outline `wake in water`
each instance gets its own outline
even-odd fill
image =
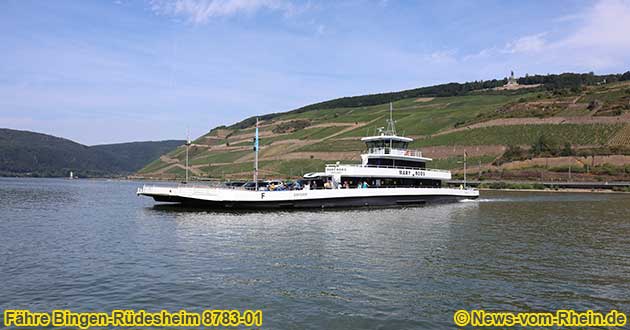
[[[476,199],[463,199],[458,201],[462,203],[477,202],[490,202],[499,201],[503,201],[505,200],[497,199],[483,198],[480,198]]]
[[[610,194],[594,193],[577,192],[579,193],[571,192],[558,193],[547,191],[534,192],[506,191],[499,192],[483,192],[483,198],[473,199],[466,199],[459,201],[464,203],[471,202],[480,202],[484,203],[493,202],[519,202],[523,203],[556,202],[591,202],[606,201],[614,196]]]

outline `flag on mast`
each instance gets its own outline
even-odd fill
[[[255,135],[254,146],[254,150],[257,151],[258,151],[259,145],[259,135],[258,118],[256,121]]]

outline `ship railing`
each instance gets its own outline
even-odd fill
[[[381,165],[373,165],[367,164],[369,165],[355,164],[326,164],[326,167],[346,167],[369,168],[380,168],[393,169],[416,170],[420,170],[438,172],[446,173],[450,173],[450,171],[449,170],[437,169],[417,167],[405,167],[401,166]]]
[[[445,187],[431,186],[421,186],[405,185],[387,186],[389,185],[377,186],[370,186],[367,188],[361,188],[354,185],[344,189],[343,184],[339,184],[339,186],[335,188],[327,188],[319,186],[313,188],[312,186],[309,190],[329,190],[356,189],[360,190],[365,189],[380,189],[403,188],[411,189],[418,188],[423,188],[432,189],[443,188]],[[290,191],[301,191],[305,188],[299,188],[301,189],[287,190]],[[275,192],[274,190],[270,192]]]
[[[159,190],[167,188],[172,188],[176,189],[181,188],[200,188],[211,189],[219,187],[217,186],[213,186],[206,184],[188,182],[190,183],[182,183],[174,184],[163,182],[164,183],[152,184],[143,184],[143,186],[138,188],[138,192],[150,192],[157,189]]]
[[[405,185],[398,185],[394,186],[384,185],[383,186],[371,185],[367,188],[362,188],[355,186],[351,186],[345,187],[340,183],[339,186],[330,188],[321,186],[313,187],[311,186],[309,190],[325,190],[348,189],[374,189],[397,188],[444,188],[440,186],[427,186]],[[181,185],[169,187],[170,186],[152,185],[144,185],[137,189],[137,194],[148,193],[163,192],[154,190],[151,188],[178,188],[182,187],[193,188],[203,188],[207,189],[220,188],[218,187],[205,186],[199,185],[181,184]],[[249,191],[253,191],[255,189],[249,189],[241,187],[219,187],[222,189],[229,189]],[[278,191],[299,191],[304,190],[304,187],[301,187],[297,189],[277,190]],[[269,192],[271,190],[261,189],[259,191]],[[469,187],[466,187],[466,190],[474,190]],[[274,190],[270,192],[274,192]]]
[[[149,185],[145,184],[137,189],[137,193],[148,193],[161,190],[168,188],[175,189],[185,188],[206,189],[223,189],[238,190],[251,191],[256,189],[253,186],[249,187],[240,186],[240,185],[235,186],[225,185],[224,184],[210,185],[201,183],[197,183],[189,182],[190,183],[167,184],[169,183],[159,184],[153,184]],[[260,187],[264,187],[261,183]]]
[[[410,157],[423,157],[421,151],[419,150],[401,149],[385,147],[379,147],[377,148],[368,148],[368,154],[383,155],[409,156]]]

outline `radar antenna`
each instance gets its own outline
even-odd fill
[[[390,113],[389,120],[387,120],[387,129],[385,132],[386,135],[390,135],[394,136],[396,135],[395,122],[393,119],[393,106],[391,102],[390,103]]]

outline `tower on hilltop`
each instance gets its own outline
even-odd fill
[[[512,70],[510,76],[508,79],[507,86],[516,86],[519,84],[514,76],[514,72]]]

